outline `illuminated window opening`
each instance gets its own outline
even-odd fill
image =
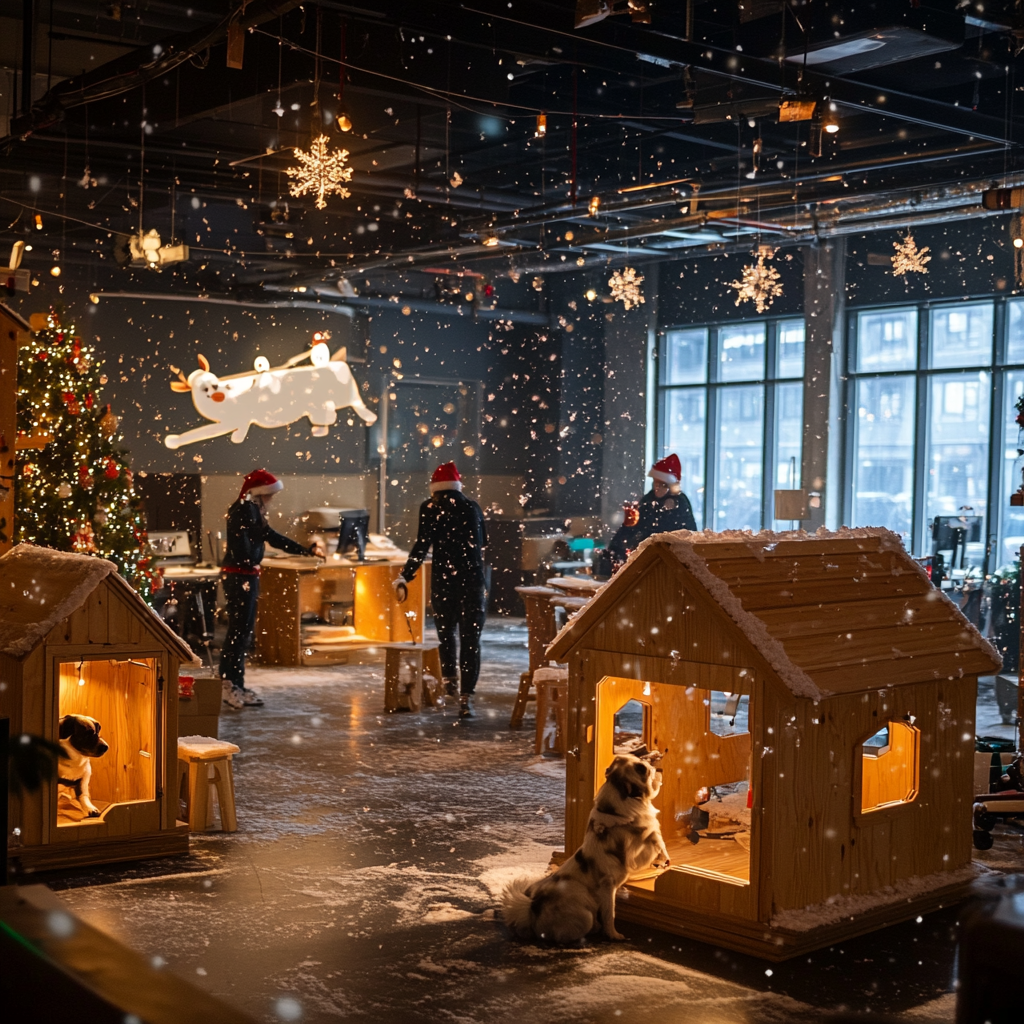
[[[869,813],[910,803],[916,798],[919,786],[919,730],[905,722],[892,720],[861,743],[858,748],[860,767],[860,813]]]

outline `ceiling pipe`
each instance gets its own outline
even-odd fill
[[[20,116],[12,119],[10,135],[0,139],[0,148],[18,139],[24,140],[39,130],[60,122],[67,110],[135,90],[153,79],[167,74],[184,62],[200,56],[204,50],[224,41],[232,22],[244,30],[281,16],[300,5],[304,0],[246,0],[213,25],[171,37],[163,43],[139,46],[133,51],[78,77],[65,80],[50,90]]]

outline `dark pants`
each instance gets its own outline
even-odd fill
[[[480,670],[480,639],[486,616],[486,594],[482,582],[468,587],[455,587],[431,594],[436,629],[439,637],[439,653],[443,677],[447,679],[456,679],[456,664],[458,660],[460,691],[464,694],[474,694]],[[459,651],[456,657],[456,628],[459,635]]]
[[[243,689],[245,685],[245,657],[253,643],[260,585],[258,575],[248,575],[237,573],[223,573],[222,578],[226,598],[228,618],[227,634],[220,658],[219,673],[222,678],[230,681],[236,689]]]

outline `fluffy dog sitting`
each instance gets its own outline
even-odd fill
[[[502,897],[505,921],[516,935],[523,938],[533,937],[561,944],[575,944],[598,928],[611,940],[625,939],[615,928],[615,903],[617,891],[631,875],[655,867],[667,868],[670,862],[652,801],[661,789],[661,776],[650,763],[632,754],[617,755],[605,774],[606,780],[596,797],[582,846],[557,871],[537,881],[521,878],[507,886]]]
[[[82,811],[89,817],[98,817],[100,812],[90,800],[91,759],[102,756],[108,749],[108,745],[100,736],[101,724],[94,719],[83,715],[67,715],[60,718],[58,737],[61,750],[58,774],[58,792],[63,791],[76,802]]]

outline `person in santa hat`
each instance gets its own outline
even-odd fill
[[[413,578],[432,547],[431,599],[440,646],[439,652],[446,696],[459,695],[459,715],[464,718],[473,716],[472,700],[480,671],[480,639],[486,616],[485,578],[482,553],[487,541],[484,519],[479,505],[462,493],[461,479],[454,461],[438,466],[430,481],[431,497],[420,505],[417,538],[406,563],[394,584],[399,602],[405,601],[406,585]],[[456,654],[456,630],[458,634],[458,658]]]
[[[629,525],[625,522],[608,545],[603,575],[609,575],[625,562],[629,554],[646,538],[658,533],[680,530],[696,530],[696,525],[689,499],[681,491],[681,464],[677,455],[673,453],[654,463],[648,474],[653,480],[652,488],[641,499],[635,521]]]
[[[255,692],[245,686],[245,658],[254,638],[260,579],[260,566],[267,543],[290,554],[324,557],[323,547],[318,542],[307,548],[273,530],[267,520],[267,509],[275,494],[283,489],[283,483],[265,469],[257,469],[246,476],[238,497],[227,513],[226,550],[221,569],[227,605],[228,627],[219,665],[223,703],[234,709],[250,706],[260,706],[264,703]]]

